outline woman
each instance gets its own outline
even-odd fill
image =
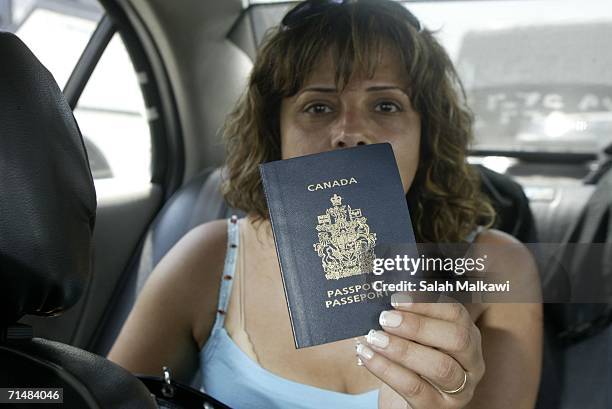
[[[361,1],[353,2],[309,1],[298,4],[269,36],[261,48],[250,78],[248,90],[228,119],[225,129],[227,156],[224,196],[229,203],[247,212],[246,219],[206,223],[187,234],[158,265],[141,294],[108,358],[134,372],[157,374],[164,364],[184,379],[195,370],[200,355],[204,389],[214,397],[236,408],[330,407],[373,408],[533,408],[537,392],[541,357],[541,305],[533,304],[396,303],[380,316],[383,330],[372,332],[356,346],[352,339],[299,350],[295,350],[280,273],[258,169],[259,163],[370,143],[389,142],[394,150],[418,242],[473,242],[477,245],[517,245],[514,238],[493,229],[481,229],[492,224],[493,210],[479,191],[478,180],[466,163],[466,154],[471,135],[472,118],[463,103],[461,86],[447,54],[430,33],[404,7],[391,1]],[[519,272],[524,283],[539,283],[535,267],[525,248],[497,257],[492,268],[507,275]]]

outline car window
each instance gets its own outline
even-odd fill
[[[151,142],[150,131],[146,115],[146,110],[139,85],[139,78],[134,69],[120,36],[116,33],[104,52],[82,94],[74,111],[75,116],[85,139],[89,142],[90,161],[97,161],[97,186],[111,186],[129,189],[149,182],[151,175]],[[92,150],[92,145],[97,150],[95,154]]]
[[[74,112],[75,117],[80,127],[88,154],[90,165],[97,189],[134,188],[134,184],[148,184],[150,180],[151,152],[149,127],[143,98],[139,85],[139,76],[135,71],[125,47],[119,35],[115,34],[103,53],[83,91]],[[0,3],[0,29],[13,32],[22,40],[53,75],[60,88],[64,88],[80,57],[104,14],[104,10],[97,0],[8,0]]]
[[[41,1],[13,0],[5,3],[4,9],[0,9],[2,25],[0,29],[14,32],[28,47],[53,75],[60,88],[64,87],[73,69],[103,14],[103,10],[97,1],[89,1],[77,2],[68,0],[58,1]]]
[[[464,84],[475,116],[476,149],[506,151],[566,152],[573,153],[599,152],[612,142],[612,72],[609,68],[612,62],[612,50],[607,43],[612,36],[612,10],[608,2],[595,0],[560,0],[553,3],[546,0],[522,1],[503,1],[406,2],[407,7],[423,20],[428,28],[438,30],[438,36],[453,59]]]

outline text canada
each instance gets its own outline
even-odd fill
[[[348,185],[358,183],[354,177],[346,178],[329,181],[313,184],[309,184],[306,188],[310,191],[314,191],[326,189]]]

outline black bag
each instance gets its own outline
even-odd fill
[[[137,377],[148,389],[155,398],[160,409],[188,409],[192,408],[215,409],[232,409],[226,405],[206,394],[189,386],[182,384],[171,379],[169,370],[165,367],[163,368],[164,378],[146,375],[137,375]]]

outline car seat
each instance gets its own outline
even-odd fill
[[[81,134],[70,109],[52,76],[23,43],[13,34],[0,31],[0,159],[0,334],[0,388],[63,388],[63,408],[157,408],[156,403],[145,386],[126,370],[98,355],[61,343],[34,337],[32,327],[16,322],[24,315],[50,316],[60,314],[75,304],[87,288],[90,276],[90,255],[96,208],[96,195]]]
[[[569,297],[573,302],[554,306],[557,319],[558,337],[563,347],[563,358],[564,364],[561,409],[606,409],[612,407],[612,301],[612,199],[612,170],[608,168],[599,174],[597,180],[592,180],[595,184],[595,189],[581,213],[563,239],[563,244],[573,249],[569,264],[561,268],[553,267],[551,275],[565,275],[570,290]],[[592,303],[584,302],[593,299]]]

